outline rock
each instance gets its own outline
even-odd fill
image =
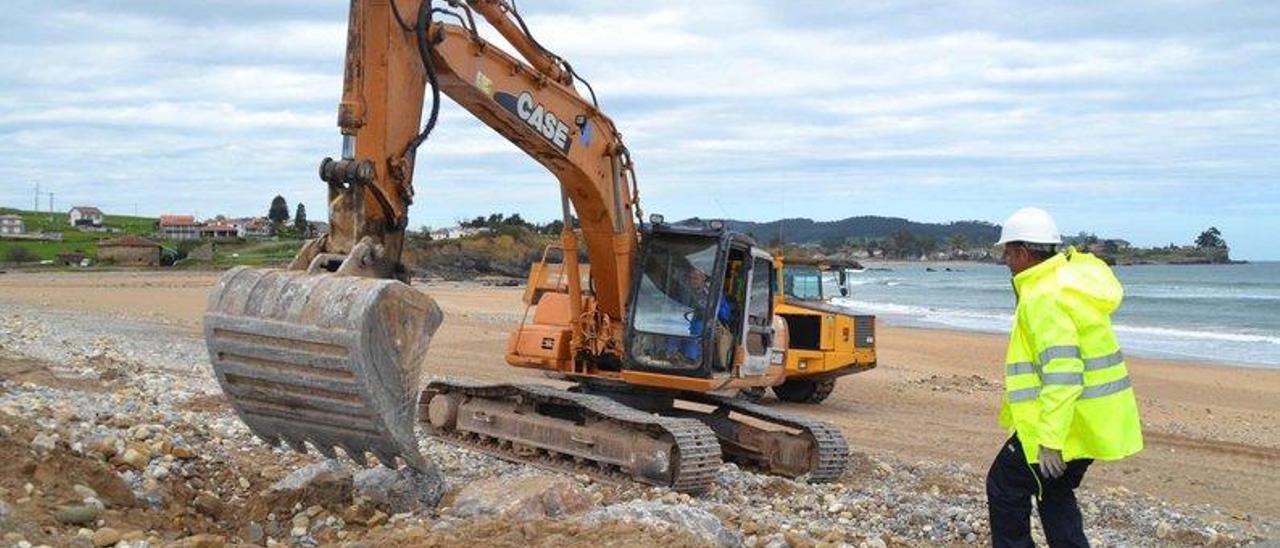
[[[787,544],[792,548],[814,548],[815,544],[812,539],[802,534],[791,531],[787,531],[783,533],[783,537]]]
[[[220,518],[225,510],[225,504],[217,497],[207,493],[202,493],[193,500],[192,505],[197,509],[211,517]]]
[[[3,528],[8,525],[9,518],[12,514],[12,510],[10,506],[4,501],[0,500],[0,528]]]
[[[86,504],[80,505],[72,505],[60,507],[54,514],[55,519],[60,523],[76,525],[90,524],[96,519],[102,509],[99,506]]]
[[[150,460],[148,455],[137,449],[132,447],[127,449],[122,457],[123,462],[134,469],[141,470],[145,469]]]
[[[188,537],[165,545],[165,548],[223,548],[226,544],[225,539],[221,536],[209,534],[202,534]]]
[[[189,460],[195,458],[196,454],[193,448],[184,444],[176,444],[169,449],[169,454],[178,459],[183,460]]]
[[[304,507],[315,505],[331,507],[344,507],[351,502],[353,490],[353,477],[350,471],[335,460],[327,460],[297,469],[271,486],[265,495],[275,500],[278,508],[281,502],[288,506],[299,504]]]
[[[94,532],[92,536],[93,545],[98,548],[113,546],[122,540],[123,534],[115,529],[108,527],[104,527]]]
[[[94,436],[85,441],[83,445],[86,451],[100,455],[103,459],[109,459],[117,454],[121,442],[119,437],[114,434],[109,433]]]
[[[964,539],[966,543],[972,544],[977,542],[977,535],[971,532],[965,535]]]
[[[79,484],[73,485],[73,491],[83,499],[99,499],[98,494],[92,488]]]
[[[882,537],[877,537],[872,539],[868,539],[865,543],[867,548],[887,548],[887,544]]]
[[[468,484],[455,496],[452,507],[446,512],[453,517],[501,516],[518,520],[534,519],[578,514],[594,506],[589,496],[567,478],[545,475],[533,475],[515,478],[507,477],[489,478]]]
[[[244,539],[250,543],[257,544],[264,544],[267,537],[263,528],[258,522],[250,522],[244,529],[242,534]]]
[[[1171,526],[1166,522],[1161,521],[1156,524],[1155,531],[1156,537],[1159,539],[1166,539],[1171,535],[1173,531]]]
[[[44,433],[38,433],[32,440],[30,444],[31,450],[38,456],[46,455],[54,450],[57,444],[57,437]]]
[[[760,546],[766,548],[789,548],[789,545],[786,539],[782,533],[776,533],[767,537],[766,537],[761,541],[756,544],[756,546]]]
[[[407,467],[394,470],[385,467],[358,470],[354,476],[354,487],[356,495],[367,498],[375,504],[388,508],[392,514],[415,511],[421,508],[434,508],[441,498],[446,488],[446,484],[442,476],[434,466],[423,473]]]
[[[743,541],[739,534],[727,528],[714,514],[693,506],[664,504],[652,501],[633,500],[625,503],[595,509],[585,515],[582,519],[589,524],[597,524],[607,521],[618,521],[636,523],[651,527],[674,527],[688,532],[711,544],[721,547],[738,547],[743,545]]]

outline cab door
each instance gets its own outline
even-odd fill
[[[751,265],[748,271],[748,277],[743,325],[745,357],[740,368],[740,376],[747,377],[765,375],[774,357],[773,343],[775,335],[772,325],[774,297],[777,278],[772,257],[762,251],[753,249],[751,255]],[[778,351],[779,358],[783,355]]]

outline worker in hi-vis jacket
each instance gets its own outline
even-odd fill
[[[1074,492],[1093,460],[1117,460],[1139,452],[1143,446],[1139,415],[1126,364],[1109,320],[1121,301],[1124,291],[1109,267],[1097,257],[1068,248],[1060,250],[1062,242],[1055,223],[1046,211],[1030,207],[1017,210],[1003,225],[999,245],[1003,245],[1003,257],[1012,273],[1017,305],[1006,356],[1000,422],[1012,435],[993,460],[986,484],[993,547],[1032,547],[1030,516],[1034,498],[1049,546],[1089,546]]]

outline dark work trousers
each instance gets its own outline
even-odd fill
[[[1092,460],[1088,459],[1074,460],[1067,463],[1067,470],[1057,479],[1048,479],[1041,475],[1038,465],[1027,463],[1021,444],[1015,435],[1006,442],[995,458],[988,473],[986,485],[992,542],[993,547],[1033,547],[1030,522],[1033,498],[1037,499],[1037,505],[1042,525],[1050,547],[1088,547],[1088,541],[1084,534],[1082,516],[1074,493]]]

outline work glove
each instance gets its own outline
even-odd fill
[[[1049,478],[1058,478],[1066,471],[1066,465],[1062,458],[1060,450],[1040,446],[1039,451],[1039,467],[1043,476]]]

